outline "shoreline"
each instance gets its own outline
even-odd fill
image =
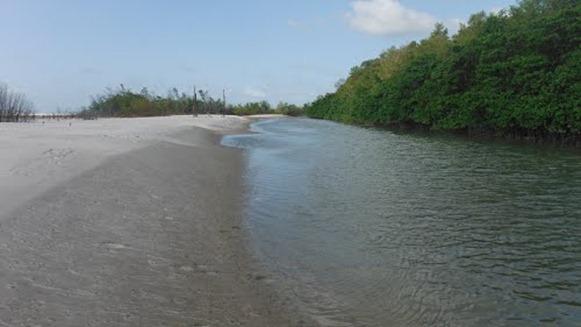
[[[0,215],[0,247],[3,254],[0,269],[0,323],[6,325],[80,326],[84,325],[131,326],[298,326],[304,324],[300,317],[288,310],[253,256],[243,224],[243,155],[241,149],[227,148],[219,145],[222,135],[244,131],[250,122],[246,120],[229,127],[212,131],[192,125],[172,132],[145,145],[106,158],[90,169],[65,179],[7,212],[4,206]]]
[[[566,138],[561,138],[549,134],[540,136],[535,134],[502,133],[495,131],[481,129],[449,130],[432,130],[429,126],[416,123],[383,123],[361,122],[348,122],[339,120],[306,116],[311,119],[327,121],[352,126],[364,128],[371,128],[379,130],[397,133],[413,133],[419,135],[431,137],[446,136],[458,137],[466,140],[483,141],[504,142],[510,144],[514,144],[527,146],[531,145],[536,146],[548,146],[556,148],[569,148],[575,150],[581,149],[581,135],[576,135]]]
[[[77,175],[94,168],[109,158],[162,141],[195,146],[197,139],[178,139],[173,136],[194,127],[199,127],[219,133],[243,130],[248,120],[234,116],[219,117],[213,116],[196,117],[186,116],[165,116],[163,117],[131,118],[107,118],[96,120],[50,120],[25,123],[0,123],[0,151],[4,159],[0,162],[0,220],[2,220],[2,214],[16,208],[39,195]]]

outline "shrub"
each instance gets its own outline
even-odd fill
[[[34,109],[33,105],[24,94],[9,90],[7,84],[0,84],[0,122],[11,122],[28,121],[34,118]]]

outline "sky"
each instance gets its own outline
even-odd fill
[[[228,103],[240,103],[265,100],[275,105],[281,101],[300,105],[315,100],[317,96],[334,91],[334,85],[340,78],[346,78],[351,68],[393,46],[399,46],[427,37],[436,22],[443,22],[453,34],[460,22],[467,21],[471,14],[481,11],[492,12],[514,5],[517,1],[501,0],[436,0],[428,1],[400,0],[98,0],[0,0],[0,83],[5,83],[13,91],[24,93],[34,104],[38,112],[74,111],[88,105],[92,96],[118,89],[122,83],[126,89],[139,91],[144,87],[161,96],[172,88],[191,93],[195,87],[209,91],[210,96],[219,98],[225,89]]]

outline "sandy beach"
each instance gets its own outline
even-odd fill
[[[150,118],[42,121],[23,124],[0,124],[0,277],[0,326],[288,326],[302,324],[288,312],[269,286],[268,276],[262,275],[247,247],[242,212],[243,191],[241,150],[218,146],[220,135],[244,130],[250,120],[238,117],[204,117],[175,116]]]

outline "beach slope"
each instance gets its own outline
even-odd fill
[[[204,122],[164,117],[141,120],[101,120],[97,122],[61,122],[52,126],[36,124],[2,127],[0,134],[16,144],[3,143],[3,151],[11,150],[19,157],[4,162],[0,182],[4,182],[0,215],[0,326],[291,326],[290,316],[276,300],[248,251],[242,223],[242,155],[240,150],[219,147],[219,134],[244,127],[245,121],[233,117]],[[18,128],[31,129],[23,133]]]

